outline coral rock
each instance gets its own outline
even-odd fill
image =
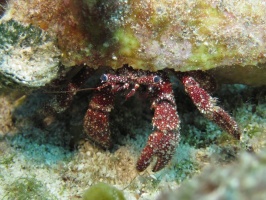
[[[39,28],[31,25],[24,25],[20,23],[13,20],[7,21],[2,21],[0,25],[0,74],[3,74],[6,78],[1,80],[1,83],[6,85],[9,84],[8,78],[20,84],[29,86],[34,87],[42,86],[49,82],[57,76],[57,72],[59,67],[59,58],[60,52],[58,48],[54,45],[55,41],[55,38],[50,36]]]
[[[106,1],[99,0],[95,1],[86,0],[82,1],[76,0],[71,1],[65,0],[29,1],[11,0],[3,19],[10,19],[37,26],[51,34],[56,34],[58,41],[58,46],[62,53],[61,61],[64,66],[72,66],[85,63],[92,68],[97,68],[101,66],[109,66],[116,70],[125,64],[129,64],[135,69],[141,69],[155,71],[167,68],[171,68],[177,71],[206,70],[228,65],[232,74],[237,74],[247,67],[253,66],[257,67],[266,63],[266,1],[223,0],[225,1],[211,0],[204,1],[172,0],[152,1],[128,0]],[[235,68],[230,66],[242,66],[234,73]],[[238,78],[244,81],[245,77]],[[260,77],[260,73],[254,73]]]

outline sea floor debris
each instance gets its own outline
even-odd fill
[[[256,159],[256,153],[266,147],[266,87],[254,88],[241,85],[225,85],[218,90],[216,94],[228,110],[233,114],[243,130],[243,135],[240,143],[228,136],[212,123],[202,117],[191,104],[185,101],[186,97],[176,105],[180,107],[180,115],[183,122],[181,133],[182,139],[173,159],[165,169],[157,173],[152,173],[150,168],[141,174],[136,171],[135,164],[140,150],[145,144],[148,135],[152,128],[150,124],[151,113],[147,106],[143,114],[135,115],[143,112],[142,108],[132,110],[132,104],[141,104],[136,99],[120,105],[120,109],[114,110],[113,121],[117,125],[113,127],[117,136],[116,146],[110,151],[105,151],[92,144],[82,133],[82,110],[86,110],[87,98],[79,94],[76,100],[80,104],[75,104],[64,115],[52,116],[44,110],[45,100],[45,94],[39,91],[32,94],[25,98],[23,103],[15,106],[12,104],[13,100],[1,94],[1,101],[6,103],[0,106],[1,116],[10,128],[1,130],[0,156],[0,193],[4,199],[11,199],[12,191],[5,186],[17,184],[24,180],[31,184],[36,184],[39,194],[47,195],[53,199],[81,199],[84,191],[98,182],[104,182],[114,186],[122,191],[127,200],[140,199],[156,199],[162,191],[173,190],[182,193],[187,181],[199,174],[207,165],[215,169],[222,166],[233,165],[238,159],[242,151],[253,151],[255,160],[258,166],[261,159]],[[131,119],[128,123],[124,122]]]

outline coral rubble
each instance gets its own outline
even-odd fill
[[[191,179],[195,174],[199,174],[205,166],[211,166],[216,175],[223,170],[216,171],[215,168],[222,166],[225,171],[232,168],[226,166],[236,161],[240,151],[245,149],[248,144],[255,153],[266,147],[266,107],[265,88],[256,89],[243,86],[223,86],[219,93],[221,101],[234,116],[243,130],[241,142],[235,140],[209,121],[205,119],[187,102],[185,97],[181,94],[177,104],[182,123],[180,144],[175,153],[172,160],[164,170],[154,173],[149,169],[142,173],[138,173],[135,168],[136,161],[152,129],[150,121],[152,116],[147,105],[136,98],[121,104],[115,109],[112,118],[115,143],[115,147],[111,152],[102,150],[88,141],[81,131],[82,119],[87,108],[87,97],[81,94],[77,96],[72,106],[67,111],[51,116],[44,105],[51,97],[41,91],[29,95],[20,106],[14,106],[8,98],[2,97],[8,110],[4,108],[0,109],[1,115],[10,121],[10,111],[12,111],[11,128],[16,126],[16,134],[0,137],[0,193],[8,197],[16,194],[12,186],[17,184],[21,185],[30,178],[34,178],[33,183],[37,183],[37,189],[60,200],[71,199],[81,199],[85,190],[99,182],[104,182],[122,190],[127,200],[138,200],[156,199],[161,190],[179,190],[179,186],[186,185],[185,181]],[[255,166],[254,172],[247,177],[258,174],[262,168]],[[239,176],[245,180],[244,171],[239,170]],[[257,165],[257,155],[255,158],[247,159]],[[252,165],[248,160],[246,167]],[[11,132],[1,127],[3,131]],[[140,107],[142,105],[146,110]],[[207,175],[203,176],[208,179]]]
[[[0,129],[0,138],[2,138],[6,136],[7,134],[11,134],[11,136],[14,131],[15,133],[15,131],[12,120],[12,116],[13,104],[8,100],[4,94],[0,93]]]

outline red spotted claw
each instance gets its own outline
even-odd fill
[[[106,87],[95,93],[89,104],[89,107],[84,118],[84,129],[85,131],[90,137],[93,141],[105,148],[108,149],[112,147],[112,141],[110,127],[109,119],[109,115],[113,107],[114,101],[114,94],[112,93],[110,88]]]
[[[209,119],[213,121],[219,126],[230,134],[234,137],[239,140],[240,138],[241,132],[236,122],[227,112],[217,105],[216,106],[217,99],[210,96],[208,92],[207,91],[209,86],[207,84],[207,80],[204,81],[204,82],[206,86],[202,85],[199,81],[202,80],[201,76],[202,76],[203,72],[196,72],[198,73],[193,72],[193,76],[192,78],[191,73],[183,73],[183,75],[181,75],[181,80],[185,88],[185,90],[192,100],[193,102],[197,107],[199,111],[203,114]],[[200,78],[198,82],[197,78]],[[210,82],[209,85],[213,85]]]
[[[171,159],[174,153],[179,140],[179,135],[180,123],[178,115],[176,110],[176,106],[171,83],[166,75],[159,76],[154,76],[154,78],[160,79],[150,86],[150,94],[153,98],[152,109],[154,109],[154,116],[152,121],[155,132],[152,133],[149,138],[146,146],[143,150],[139,159],[137,163],[137,170],[142,171],[146,169],[149,165],[154,155],[157,159],[155,166],[153,168],[154,172],[158,171],[165,167],[166,165]]]

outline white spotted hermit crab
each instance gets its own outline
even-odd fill
[[[141,89],[142,93],[151,100],[151,107],[154,111],[154,115],[152,121],[154,131],[150,136],[146,145],[142,152],[137,164],[137,171],[143,171],[148,167],[153,157],[157,157],[157,161],[153,169],[154,172],[161,170],[168,162],[172,157],[178,144],[180,136],[180,122],[176,107],[175,98],[173,92],[172,85],[166,71],[153,72],[145,70],[135,70],[127,65],[115,71],[104,74],[100,77],[102,84],[95,89],[93,97],[90,101],[89,106],[84,118],[84,130],[92,140],[101,146],[106,149],[110,149],[113,145],[112,136],[110,129],[110,113],[114,107],[114,99],[116,94],[122,92],[126,92],[125,98],[128,99]],[[208,91],[212,86],[212,80],[209,75],[201,71],[192,71],[188,72],[176,72],[177,76],[183,84],[186,92],[201,113],[214,122],[237,139],[240,139],[240,130],[233,118],[220,107],[216,105],[216,99],[210,96]],[[61,107],[66,107],[71,103],[73,96],[86,79],[91,74],[92,70],[85,68],[79,72],[67,86],[68,93],[59,96],[59,100]]]

